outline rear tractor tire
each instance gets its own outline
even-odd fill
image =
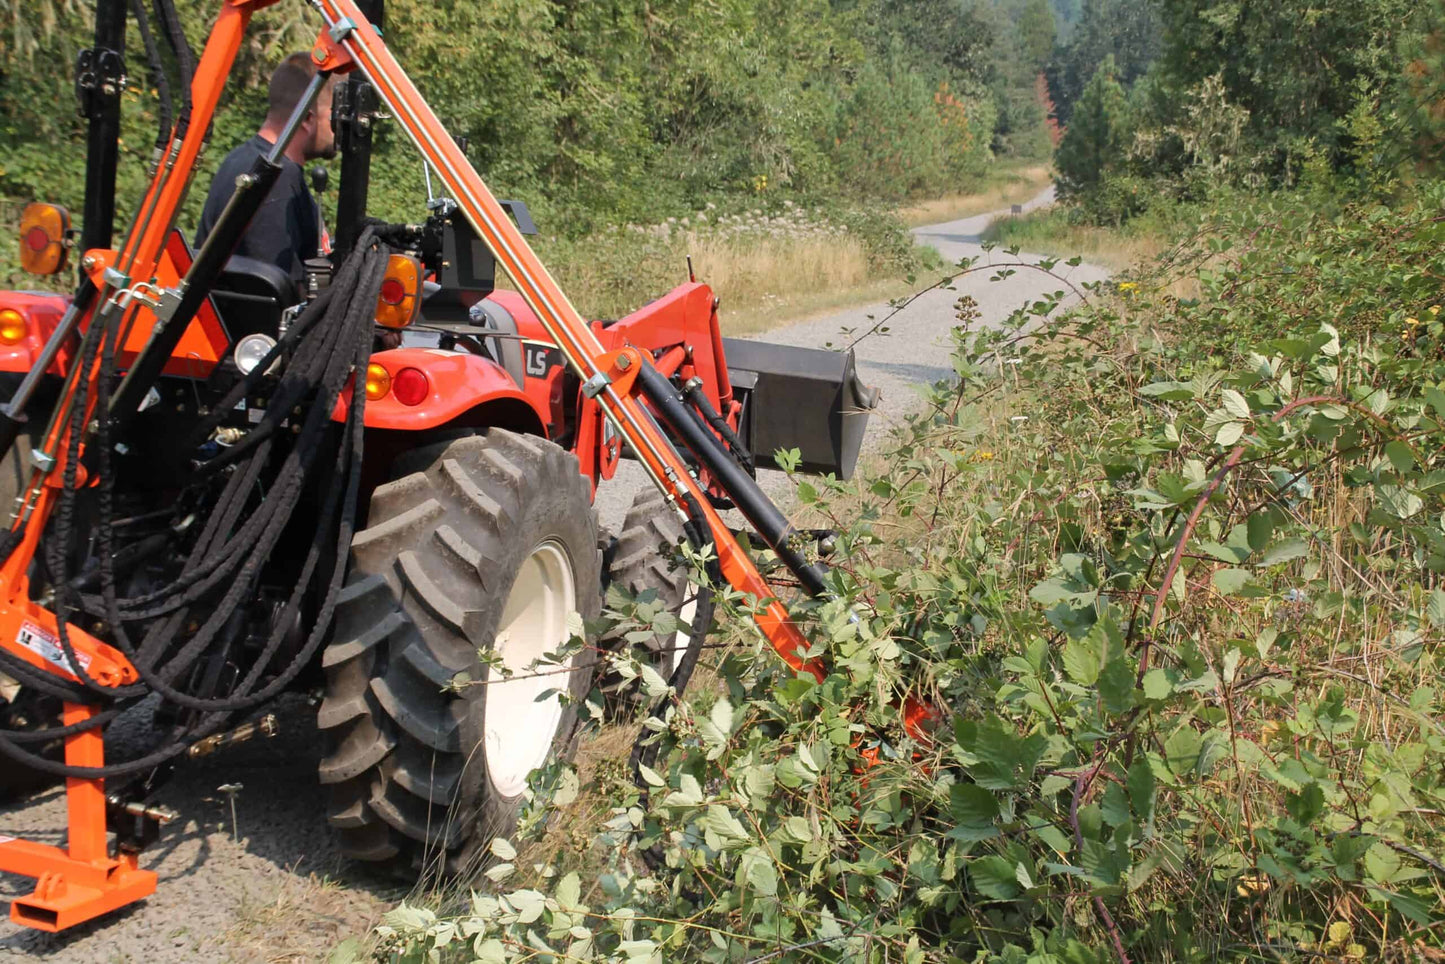
[[[408,453],[396,465],[393,480],[374,490],[366,528],[353,538],[347,582],[336,611],[332,640],[322,655],[327,687],[317,720],[330,746],[319,776],[332,789],[329,816],[345,856],[424,876],[467,875],[481,865],[489,839],[514,829],[531,770],[570,753],[576,713],[591,680],[588,653],[577,653],[558,665],[533,665],[569,642],[571,613],[594,619],[599,609],[600,562],[589,486],[572,455],[544,439],[493,429]]]
[[[638,491],[625,517],[609,569],[609,581],[636,597],[651,589],[658,602],[684,624],[676,633],[660,633],[640,642],[629,642],[620,631],[603,638],[602,649],[614,652],[626,652],[645,665],[650,665],[665,680],[669,680],[689,641],[688,628],[696,611],[698,587],[691,582],[691,571],[679,548],[685,537],[681,520],[659,491],[651,487]],[[647,698],[640,679],[629,679],[609,668],[601,674],[600,685],[610,716],[630,717]]]

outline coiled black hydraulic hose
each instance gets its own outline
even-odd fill
[[[192,108],[192,84],[195,66],[194,54],[186,37],[174,4],[171,0],[155,0],[155,10],[160,29],[177,60],[181,101],[174,137],[179,141],[186,137]]]
[[[112,477],[108,423],[98,425],[99,488],[97,533],[102,609],[112,627],[115,644],[133,663],[142,681],[132,687],[103,688],[79,668],[80,684],[69,683],[0,652],[0,666],[24,684],[69,701],[111,705],[86,723],[22,733],[0,731],[0,754],[55,776],[86,778],[113,777],[145,771],[184,753],[192,743],[220,729],[235,713],[271,700],[305,669],[325,639],[342,583],[359,490],[364,422],[364,392],[355,392],[330,472],[346,484],[328,486],[316,529],[295,586],[269,637],[227,698],[202,698],[180,691],[173,684],[208,651],[231,618],[254,594],[255,582],[293,512],[316,465],[337,397],[355,372],[364,371],[370,354],[374,308],[387,253],[369,228],[329,289],[290,329],[280,345],[232,391],[237,397],[256,387],[273,357],[289,349],[293,352],[273,400],[308,398],[306,417],[264,499],[243,522],[240,517],[254,492],[253,482],[271,459],[280,422],[291,415],[293,404],[271,404],[264,419],[224,459],[236,466],[172,589],[192,600],[182,606],[160,606],[166,618],[151,620],[139,648],[132,643],[125,624],[147,621],[133,614],[146,610],[116,595]],[[140,758],[96,768],[68,766],[26,751],[19,744],[42,742],[102,725],[136,697],[154,691],[167,701],[203,715],[181,735]],[[73,667],[80,666],[65,628],[75,600],[65,575],[65,556],[72,537],[75,479],[69,472],[47,548],[50,565],[63,576],[55,581],[60,643]],[[330,560],[323,598],[309,634],[287,665],[266,677],[323,559]],[[101,355],[97,411],[107,410],[119,321],[119,316],[102,339],[86,339],[79,354],[83,366]],[[180,651],[161,664],[172,637],[199,603],[208,611],[202,628]],[[228,581],[221,600],[193,590],[203,582],[186,577],[204,569],[212,586]],[[74,416],[67,466],[78,465],[81,416]],[[214,415],[201,428],[220,423]]]

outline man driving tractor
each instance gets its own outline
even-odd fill
[[[326,253],[330,246],[318,203],[309,190],[302,165],[308,160],[333,158],[337,150],[330,120],[334,88],[329,84],[319,94],[315,106],[286,148],[280,175],[251,222],[234,253],[277,265],[299,284],[304,281],[304,261]],[[269,83],[267,115],[256,135],[232,150],[221,163],[206,199],[195,240],[198,250],[208,236],[234,192],[236,178],[250,171],[257,158],[270,151],[317,70],[307,51],[290,54],[275,70]]]

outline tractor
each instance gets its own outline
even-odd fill
[[[77,266],[73,293],[0,292],[0,446],[8,524],[0,535],[0,783],[11,796],[44,779],[65,779],[69,822],[65,848],[0,837],[0,870],[37,878],[35,893],[12,902],[14,922],[56,932],[146,897],[157,885],[141,854],[174,815],[163,803],[164,780],[187,760],[266,730],[268,705],[288,691],[320,693],[316,722],[326,747],[317,778],[331,789],[328,817],[347,856],[409,872],[467,873],[481,862],[489,838],[513,827],[532,772],[569,751],[578,704],[598,682],[596,651],[617,642],[587,636],[607,582],[654,593],[689,619],[684,646],[654,639],[639,653],[680,691],[711,621],[710,596],[672,556],[689,541],[712,579],[744,594],[760,631],[793,669],[821,680],[824,671],[759,568],[758,550],[812,595],[828,591],[816,533],[796,531],[755,481],[777,450],[793,450],[803,471],[849,475],[876,395],[859,382],[851,355],[723,338],[717,297],[693,279],[619,320],[583,320],[530,248],[527,206],[495,198],[382,41],[383,0],[317,0],[316,76],[272,151],[237,181],[229,204],[198,251],[188,245],[177,221],[252,13],[278,0],[224,0],[200,58],[189,49],[171,0],[156,0],[153,25],[143,4],[98,0],[93,47],[80,54],[76,87],[88,125],[86,190],[78,230],[62,205],[38,201],[25,209],[19,246],[26,269],[53,277]],[[273,266],[233,255],[239,238],[278,174],[284,147],[333,77],[338,83],[332,120],[342,155],[333,254],[308,263],[304,286]],[[177,73],[173,116],[162,116],[146,192],[116,244],[115,186],[127,18],[136,17],[153,77]],[[402,224],[366,217],[373,131],[384,120],[402,129],[446,190]],[[627,458],[650,480],[615,537],[599,532],[592,501]],[[132,759],[108,760],[105,725],[137,709],[153,712],[164,738]],[[720,513],[736,508],[750,530],[741,537]],[[497,289],[501,269],[517,290]]]

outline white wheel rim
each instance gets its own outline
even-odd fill
[[[690,641],[690,634],[688,628],[680,628],[674,635],[670,649],[663,661],[664,676],[670,676]],[[686,626],[690,626],[696,616],[698,587],[688,582],[685,592],[685,603],[679,608],[678,619]]]
[[[560,694],[568,689],[573,656],[563,666],[549,662],[534,665],[546,654],[558,651],[568,640],[567,616],[576,610],[576,592],[570,560],[562,546],[552,539],[537,546],[520,566],[504,609],[493,649],[512,676],[506,679],[500,671],[492,670],[484,701],[483,724],[487,774],[495,792],[505,798],[515,797],[524,790],[529,774],[544,763],[551,750],[563,711]],[[559,691],[542,700],[538,698],[549,689]]]

